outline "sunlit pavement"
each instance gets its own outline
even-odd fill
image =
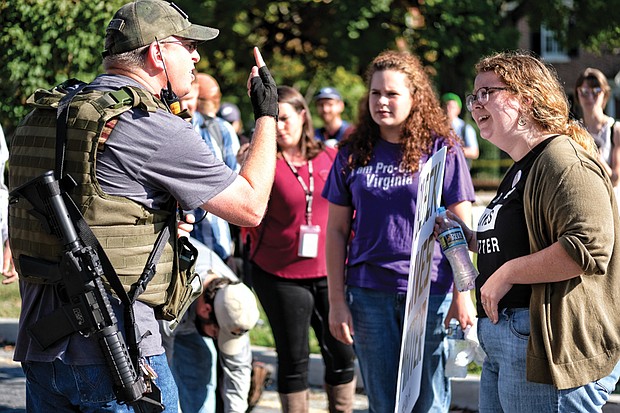
[[[466,413],[477,412],[479,385],[479,377],[475,375],[469,375],[464,378],[452,379],[452,406],[451,413]],[[327,399],[325,393],[322,389],[323,365],[320,355],[312,354],[309,363],[309,382],[311,386],[310,405],[310,413],[327,413]],[[251,411],[259,413],[271,413],[280,412],[280,401],[273,381],[265,391],[258,405]],[[275,372],[276,366],[276,354],[273,349],[261,347],[253,347],[253,353],[255,358],[269,365]],[[361,376],[357,368],[358,386],[358,394],[356,395],[354,407],[356,413],[368,413],[368,404],[367,399],[363,392]],[[620,413],[620,394],[614,394],[603,409],[603,413]]]
[[[25,380],[20,364],[13,361],[13,346],[7,344],[0,346],[0,413],[25,413]],[[452,413],[468,413],[477,411],[479,382],[477,376],[469,376],[463,379],[452,379],[452,386],[453,393],[452,400],[453,406]],[[323,365],[320,355],[313,354],[310,359],[309,368],[309,382],[311,386],[310,403],[310,413],[327,413],[327,401],[326,394],[322,389]],[[280,404],[274,381],[263,392],[260,403],[251,411],[257,413],[267,413],[280,412]],[[0,343],[14,343],[17,332],[17,319],[6,319],[0,318]],[[255,358],[267,364],[273,369],[274,373],[272,378],[275,379],[276,364],[276,353],[272,348],[253,347],[253,353]],[[363,393],[360,374],[358,368],[358,393],[355,398],[354,407],[354,413],[368,413],[368,400]],[[620,413],[620,395],[614,394],[603,409],[603,413]]]

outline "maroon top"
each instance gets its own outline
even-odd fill
[[[323,277],[327,275],[325,259],[325,236],[328,214],[328,201],[321,194],[337,151],[332,148],[327,148],[312,160],[314,184],[311,224],[320,226],[317,258],[306,258],[298,256],[300,225],[306,225],[306,195],[303,187],[285,160],[281,158],[277,160],[275,178],[266,214],[260,226],[249,231],[251,238],[251,248],[250,257],[263,271],[285,278],[312,278]],[[298,174],[304,182],[306,187],[310,188],[308,164],[296,168]]]

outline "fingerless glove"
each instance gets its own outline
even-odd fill
[[[277,88],[274,80],[266,66],[264,66],[259,68],[259,77],[253,77],[251,80],[251,86],[250,95],[254,113],[255,120],[263,116],[269,116],[274,117],[277,122],[278,110],[278,105]]]

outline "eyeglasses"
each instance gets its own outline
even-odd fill
[[[582,97],[587,97],[585,98],[593,97],[595,98],[599,96],[602,92],[602,88],[598,87],[592,88],[584,87],[580,87],[582,88],[578,88],[579,95]]]
[[[197,49],[199,42],[195,41],[194,41],[193,41],[171,40],[173,41],[165,41],[159,42],[164,44],[167,43],[179,44],[186,48],[190,54],[197,50]]]
[[[466,96],[466,106],[469,112],[473,111],[473,106],[476,101],[481,105],[485,105],[488,101],[491,94],[496,91],[507,90],[511,89],[507,87],[482,87],[474,93]]]

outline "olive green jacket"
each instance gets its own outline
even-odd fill
[[[560,390],[583,385],[606,376],[610,373],[620,358],[620,216],[610,180],[601,164],[567,136],[559,136],[549,143],[533,164],[525,186],[524,207],[528,229],[531,253],[537,252],[558,241],[583,270],[582,274],[567,281],[533,285],[530,303],[531,331],[527,353],[527,381],[552,384]]]

